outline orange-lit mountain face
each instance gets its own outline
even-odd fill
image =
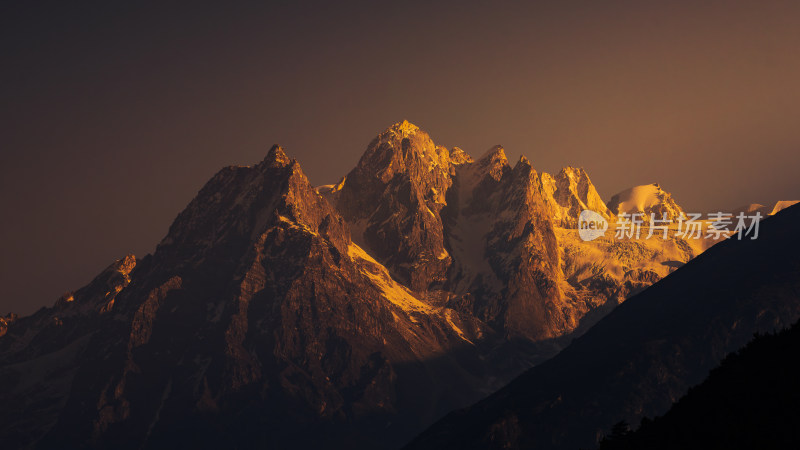
[[[318,191],[333,203],[351,227],[353,240],[383,264],[397,281],[410,288],[419,299],[435,305],[447,306],[473,315],[507,337],[536,342],[557,339],[573,332],[587,313],[607,305],[615,305],[705,250],[707,243],[672,240],[665,242],[622,242],[609,238],[590,243],[577,240],[577,218],[583,208],[595,210],[608,219],[612,216],[583,169],[566,168],[554,176],[538,173],[524,156],[512,168],[501,146],[492,148],[476,161],[457,147],[450,150],[436,145],[425,132],[405,121],[388,128],[372,142],[358,164],[338,185],[321,187]]]
[[[704,250],[709,244],[679,240],[619,241],[607,236],[587,243],[577,238],[576,218],[582,209],[593,209],[608,219],[611,215],[583,169],[566,168],[556,175],[539,174],[525,157],[511,167],[501,147],[492,148],[476,161],[460,149],[437,146],[427,134],[405,120],[377,135],[356,166],[338,185],[313,187],[298,164],[276,145],[257,166],[224,168],[209,181],[175,221],[154,254],[138,259],[130,255],[114,263],[87,285],[27,318],[0,318],[0,440],[11,447],[64,448],[260,447],[295,448],[394,448],[450,410],[469,404],[502,386],[525,369],[551,355],[622,301],[663,277]]]
[[[597,448],[598,441],[622,420],[636,428],[643,417],[663,416],[692,387],[701,382],[726,354],[740,349],[757,333],[771,332],[793,325],[800,316],[800,236],[797,232],[800,205],[791,206],[764,221],[758,240],[729,239],[713,247],[672,274],[619,306],[556,356],[522,374],[504,388],[472,406],[448,415],[409,444],[406,449],[562,449]],[[717,390],[715,399],[703,398],[710,388],[706,385],[688,396],[691,401],[676,404],[671,415],[682,421],[657,428],[661,435],[636,434],[637,441],[623,441],[610,448],[642,449],[667,448],[796,448],[799,441],[793,412],[783,417],[777,412],[796,409],[797,387],[789,375],[797,372],[795,348],[769,354],[779,359],[748,361],[757,365],[726,369],[727,384],[721,387],[712,372],[710,389]],[[699,391],[701,403],[694,403]],[[764,381],[768,386],[750,384]]]

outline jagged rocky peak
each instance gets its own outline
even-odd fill
[[[578,217],[581,211],[586,209],[594,211],[600,214],[604,217],[609,218],[610,212],[592,183],[584,168],[576,168],[567,166],[554,176],[543,172],[541,177],[543,188],[548,202],[553,212],[553,218],[556,225],[566,228],[576,228]]]
[[[449,230],[449,242],[454,254],[455,262],[449,287],[458,294],[466,290],[471,295],[458,298],[460,308],[465,308],[514,339],[519,338],[534,341],[555,337],[574,327],[573,318],[559,289],[561,283],[558,245],[539,176],[527,158],[523,157],[511,168],[502,145],[490,149],[474,163],[457,169],[459,197],[463,205]]]
[[[341,440],[351,442],[352,433],[369,448],[384,448],[383,442],[400,442],[447,410],[475,400],[492,379],[507,381],[505,371],[494,367],[471,374],[464,367],[481,367],[481,358],[496,347],[483,341],[495,332],[474,318],[450,309],[432,307],[398,284],[384,267],[349,240],[342,217],[309,184],[299,165],[276,146],[257,166],[224,168],[210,180],[174,222],[167,237],[150,257],[136,265],[132,255],[117,261],[87,286],[63,298],[63,304],[8,326],[9,318],[0,319],[0,373],[0,396],[18,409],[0,408],[0,442],[22,429],[33,429],[26,442],[49,433],[48,441],[36,448],[77,448],[91,441],[97,448],[114,448],[134,443],[137,448],[165,448],[180,435],[174,431],[188,427],[203,433],[188,447],[205,447],[225,436],[223,447],[319,448],[328,422],[344,432]],[[106,300],[107,292],[119,293],[112,315],[74,314],[90,295]],[[29,383],[26,369],[12,366],[21,359],[41,368]],[[409,209],[410,224],[432,215]],[[408,406],[403,402],[413,394],[424,401]],[[416,192],[408,178],[397,187]],[[54,373],[66,373],[57,384],[47,377]],[[108,282],[113,279],[125,281],[121,291]],[[301,439],[320,440],[313,445],[298,443]],[[257,431],[239,439],[243,428]],[[74,392],[79,401],[67,401]],[[381,436],[370,436],[375,427]]]
[[[537,174],[536,170],[533,167],[531,163],[528,158],[523,155],[522,154],[517,162],[514,166],[512,170],[518,172],[522,171],[532,176],[536,176]]]
[[[114,263],[109,267],[113,267],[115,271],[127,277],[135,267],[137,262],[136,256],[133,254],[128,254],[122,258]]]
[[[274,167],[282,167],[291,164],[293,160],[287,156],[284,150],[281,146],[276,144],[271,147],[266,156],[264,160],[264,163]]]
[[[451,164],[458,165],[473,163],[474,161],[472,157],[459,147],[454,147],[450,152],[450,160]]]
[[[501,194],[497,199],[496,219],[487,237],[489,263],[504,285],[502,313],[489,322],[499,324],[507,335],[536,341],[556,337],[574,328],[577,320],[559,289],[561,282],[559,253],[550,210],[544,197],[540,177],[526,158],[522,158],[504,178]]]
[[[496,145],[488,150],[484,155],[479,158],[476,164],[476,169],[479,173],[487,175],[496,181],[499,181],[507,171],[511,168],[506,157],[504,149],[501,145]]]
[[[459,187],[459,196],[460,206],[466,214],[479,213],[484,213],[492,208],[490,198],[497,193],[503,179],[511,170],[510,166],[502,146],[496,145],[488,150],[474,162],[460,166],[456,169]]]
[[[760,238],[754,241],[725,240],[685,266],[673,277],[669,277],[627,301],[553,358],[535,367],[505,387],[474,406],[450,415],[433,427],[405,449],[521,448],[550,449],[596,448],[598,436],[617,422],[639,423],[643,416],[663,415],[675,401],[693,385],[700,382],[724,355],[746,344],[754,333],[780,329],[794,323],[800,316],[797,285],[800,269],[796,263],[800,237],[796,232],[796,224],[800,217],[800,206],[795,206],[764,222]],[[633,445],[625,448],[649,448]]]
[[[585,204],[598,211],[596,193],[584,171],[569,168],[551,178],[552,192],[524,156],[512,168],[501,145],[492,148],[476,161],[458,147],[449,151],[405,120],[382,131],[369,145],[355,168],[335,185],[313,187],[297,162],[275,145],[258,165],[226,167],[214,175],[176,219],[153,255],[137,260],[131,255],[114,263],[89,284],[28,318],[0,317],[0,380],[0,397],[19,407],[0,409],[0,441],[23,428],[28,436],[47,436],[40,448],[76,448],[90,441],[103,448],[126,446],[161,448],[176,440],[176,429],[202,430],[187,446],[250,447],[237,440],[242,429],[257,430],[259,446],[317,448],[332,427],[347,444],[398,443],[445,412],[485,395],[485,388],[506,382],[517,370],[551,354],[550,343],[565,337],[598,305],[620,292],[619,286],[590,279],[604,257],[618,255],[570,238],[578,233],[554,226],[550,204],[557,204],[552,193],[564,191],[566,208]],[[53,384],[50,373],[72,372],[61,387]],[[631,265],[630,252],[624,251],[625,265]]]
[[[130,253],[115,261],[106,268],[100,275],[101,277],[105,277],[109,280],[115,280],[120,279],[129,282],[130,280],[130,275],[137,265],[138,260],[134,254]]]
[[[253,166],[230,166],[222,169],[211,178],[173,223],[167,235],[157,247],[159,259],[180,260],[181,264],[200,263],[222,251],[242,254],[275,222],[285,221],[308,229],[312,232],[325,234],[340,251],[346,251],[349,232],[344,221],[311,185],[298,162],[288,156],[280,146],[276,145],[270,149],[262,162]]]
[[[97,331],[98,318],[111,311],[118,312],[115,302],[128,285],[132,282],[134,270],[141,264],[133,254],[129,254],[116,260],[96,276],[89,284],[76,290],[65,293],[57,299],[52,307],[42,308],[32,315],[20,318],[13,314],[0,318],[0,357],[0,361],[8,361],[18,351],[46,354],[56,351],[83,333]],[[113,316],[109,314],[104,317]]]
[[[435,144],[428,134],[406,120],[393,125],[379,134],[369,145],[355,168],[347,175],[343,186],[336,196],[336,204],[343,217],[353,225],[353,239],[383,264],[402,282],[416,291],[424,291],[433,283],[442,281],[451,260],[443,242],[442,210],[447,204],[447,193],[452,185],[456,165],[466,163],[468,156],[461,151],[456,152],[457,164],[451,162],[450,153],[446,148]]]
[[[405,120],[391,126],[379,134],[369,145],[366,151],[361,158],[355,170],[376,177],[385,183],[389,182],[394,175],[400,173],[409,173],[415,177],[419,177],[424,172],[436,169],[449,171],[450,161],[449,152],[445,147],[437,146],[425,131]]]
[[[376,198],[384,187],[391,184],[397,184],[402,180],[409,181],[435,213],[445,204],[446,191],[452,183],[451,176],[453,172],[449,151],[444,147],[436,145],[428,134],[409,122],[404,120],[391,126],[379,134],[369,145],[356,166],[345,178],[341,191],[341,207],[356,217],[365,217],[372,213],[371,207],[363,208],[363,205],[373,205]],[[462,150],[455,152],[458,163],[462,164],[470,159]]]
[[[509,172],[511,175],[510,179],[512,183],[516,183],[521,188],[525,190],[529,196],[534,196],[537,202],[541,202],[546,199],[541,196],[542,190],[541,179],[538,173],[527,158],[521,155],[518,161]]]
[[[615,216],[622,213],[626,213],[630,214],[641,213],[645,221],[649,221],[651,213],[655,215],[656,219],[661,219],[665,213],[670,220],[675,220],[683,213],[683,209],[676,203],[671,194],[663,190],[657,182],[652,184],[636,186],[623,191],[613,196],[607,205],[612,215]]]
[[[137,265],[137,258],[132,254],[128,254],[112,263],[91,281],[87,286],[76,291],[63,294],[55,303],[54,308],[61,315],[83,313],[91,311],[104,313],[112,310],[117,294],[125,288],[131,281],[131,273]]]

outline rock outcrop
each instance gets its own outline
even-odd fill
[[[12,447],[63,448],[265,447],[320,448],[390,448],[406,440],[453,408],[463,407],[503,385],[515,375],[550,356],[629,295],[653,283],[701,252],[676,240],[621,244],[608,237],[587,243],[578,240],[575,219],[585,207],[610,217],[584,170],[567,168],[555,176],[538,173],[524,156],[512,168],[499,145],[476,160],[457,147],[450,150],[435,144],[428,134],[404,120],[377,135],[353,170],[336,185],[313,187],[298,163],[275,145],[258,165],[226,167],[213,176],[176,219],[154,253],[139,259],[129,255],[112,264],[85,287],[67,294],[28,318],[0,318],[0,396],[7,400],[0,409],[0,439]]]

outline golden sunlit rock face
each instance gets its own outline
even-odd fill
[[[603,219],[614,219],[584,170],[568,167],[554,176],[538,172],[525,156],[512,166],[501,146],[492,147],[476,160],[459,148],[446,149],[415,125],[403,120],[378,133],[354,168],[336,185],[314,187],[298,163],[277,145],[255,166],[229,166],[214,175],[178,216],[153,254],[138,259],[131,254],[113,263],[86,286],[61,297],[53,306],[21,319],[9,316],[0,320],[0,378],[10,380],[0,391],[16,405],[47,404],[29,416],[0,408],[0,436],[20,445],[80,447],[88,442],[106,449],[130,444],[158,449],[180,436],[188,448],[222,441],[237,447],[342,447],[355,440],[368,447],[389,447],[409,439],[449,410],[463,407],[502,386],[524,370],[557,352],[620,302],[656,282],[709,246],[680,240],[619,241],[607,236],[588,242],[578,239],[577,216],[584,209],[594,209]],[[659,188],[659,195],[646,197],[645,211],[679,207]],[[639,195],[618,203],[626,208],[639,207]],[[177,431],[187,427],[198,431],[189,438]],[[15,434],[21,428],[37,431],[31,435]],[[48,384],[53,373],[58,373],[58,383]]]
[[[557,449],[596,448],[601,437],[612,435],[600,448],[695,448],[698,441],[714,448],[724,441],[731,448],[743,448],[735,439],[740,438],[777,447],[798,441],[793,428],[777,427],[774,432],[764,433],[765,428],[741,429],[742,424],[765,424],[795,416],[792,402],[783,401],[796,395],[796,387],[790,386],[797,367],[791,359],[798,345],[785,341],[774,347],[775,353],[753,353],[753,334],[759,346],[765,341],[777,344],[779,340],[762,334],[792,326],[791,334],[796,335],[800,316],[800,265],[797,260],[800,240],[796,225],[800,218],[800,207],[792,206],[763,222],[761,236],[755,240],[729,239],[714,246],[671,275],[628,300],[545,364],[531,368],[502,390],[469,407],[439,421],[404,448],[409,450],[483,448],[530,448]],[[695,387],[705,379],[717,382],[721,371],[729,380],[702,408],[692,404],[699,391],[708,394],[708,387]],[[656,434],[643,417],[662,417],[674,421],[676,416],[692,423],[674,424]],[[641,423],[635,444],[623,439],[628,425]],[[742,374],[769,378],[768,385],[750,383]],[[747,366],[741,365],[743,351],[753,358]],[[635,251],[625,251],[619,258],[625,260]],[[764,371],[765,366],[780,374]],[[721,368],[715,368],[728,355]],[[730,418],[730,407],[737,410]]]
[[[353,238],[421,299],[455,308],[478,317],[508,336],[518,336],[533,341],[558,338],[574,331],[587,313],[598,308],[609,308],[662,277],[703,250],[706,246],[674,241],[621,244],[628,250],[621,250],[611,238],[587,244],[577,238],[577,217],[584,208],[597,211],[608,220],[613,217],[583,169],[566,167],[555,176],[537,173],[524,155],[512,168],[501,145],[493,147],[476,160],[457,148],[450,150],[436,145],[428,134],[404,120],[381,133],[370,145],[356,168],[337,186],[318,189],[335,204],[353,231]]]

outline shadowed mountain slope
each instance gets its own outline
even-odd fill
[[[554,449],[590,448],[616,422],[638,423],[642,417],[662,414],[693,385],[701,382],[726,354],[743,346],[756,333],[789,327],[800,315],[800,234],[796,231],[800,218],[800,206],[788,208],[761,224],[761,236],[756,240],[729,240],[715,246],[640,294],[623,303],[554,358],[526,372],[500,391],[471,407],[448,415],[411,443],[408,449],[519,448]]]
[[[554,353],[613,307],[693,258],[705,248],[679,239],[619,242],[608,236],[589,242],[580,241],[572,216],[582,208],[605,208],[584,170],[567,168],[554,177],[538,173],[524,156],[511,166],[502,147],[495,146],[475,160],[460,149],[437,146],[428,134],[404,120],[385,129],[371,142],[355,168],[336,185],[313,187],[298,164],[275,145],[259,165],[226,167],[213,176],[178,216],[152,256],[120,258],[88,284],[28,317],[0,317],[0,443],[10,447],[64,448],[263,447],[320,448],[396,448],[448,412],[475,402]]]
[[[727,356],[719,367],[712,370],[708,378],[700,385],[692,388],[665,415],[654,420],[644,419],[639,429],[631,434],[623,432],[609,436],[601,442],[600,450],[671,449],[784,449],[800,447],[800,430],[797,426],[800,421],[800,388],[797,382],[800,377],[800,362],[796,359],[800,353],[800,322],[788,329],[774,334],[759,335],[744,348]]]

